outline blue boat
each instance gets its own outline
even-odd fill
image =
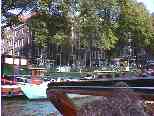
[[[46,91],[48,83],[49,82],[44,82],[38,85],[36,84],[27,83],[23,85],[20,85],[20,87],[22,91],[27,98],[31,100],[38,99],[46,99],[47,97]]]
[[[43,76],[46,71],[46,69],[44,68],[31,68],[32,75],[31,76],[31,81],[27,83],[21,84],[20,87],[22,91],[27,98],[31,100],[36,99],[46,99],[47,97],[46,92],[47,86],[49,82],[50,81],[44,81],[42,77],[43,77]]]

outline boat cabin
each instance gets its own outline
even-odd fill
[[[34,84],[41,84],[42,82],[42,81],[41,77],[44,76],[45,72],[46,74],[46,69],[44,68],[32,68],[30,69],[31,71],[31,75],[32,75],[31,79],[32,79],[31,83]]]

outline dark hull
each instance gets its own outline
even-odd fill
[[[20,87],[16,85],[1,85],[1,96],[4,97],[15,97],[24,96],[24,95]]]
[[[128,88],[134,91],[135,95],[137,95],[144,99],[154,100],[154,78],[152,77],[149,77],[145,78],[119,78],[115,79],[97,80],[84,81],[74,82],[63,82],[51,83],[48,85],[47,94],[49,99],[61,113],[65,116],[71,115],[72,116],[76,116],[77,109],[76,108],[69,98],[65,95],[68,93],[79,94],[85,95],[104,96],[111,96],[113,91],[113,89],[128,89]],[[122,82],[127,83],[128,86],[114,86],[114,85],[119,82]]]

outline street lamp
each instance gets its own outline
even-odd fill
[[[132,43],[131,34],[132,33],[128,32],[128,42],[129,46],[128,44],[129,51],[129,55],[131,58],[132,54],[132,50],[133,52],[132,47]]]
[[[13,25],[12,28],[13,35],[12,38],[13,36],[12,41],[12,45],[13,49],[11,50],[13,50],[12,54],[13,62],[13,77],[15,82],[15,75],[14,77],[15,73],[15,67],[14,63],[15,51],[15,29]]]
[[[129,51],[128,60],[128,72],[130,69],[130,60],[132,56],[132,50],[133,52],[132,48],[132,44],[131,46],[132,41],[131,36],[131,32],[128,32],[128,47]]]
[[[133,50],[132,47],[132,43],[131,32],[126,32],[128,33],[125,32],[124,34],[127,39],[128,42],[127,47],[127,52],[128,64],[126,68],[127,71],[131,70],[130,69],[130,59],[132,58],[132,54]]]

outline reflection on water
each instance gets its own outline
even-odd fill
[[[53,116],[62,116],[59,113],[51,103],[47,100],[36,100],[30,101],[26,99],[20,98],[21,99],[17,98],[8,98],[7,99],[2,98],[1,111],[2,109],[1,114],[3,116],[52,116],[52,114],[57,114]]]

